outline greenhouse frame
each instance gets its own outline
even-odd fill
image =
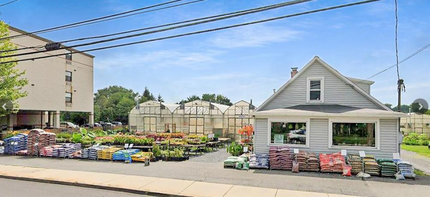
[[[199,134],[203,135],[210,134],[217,134],[221,137],[227,137],[237,139],[241,138],[239,134],[237,134],[237,130],[244,126],[253,125],[253,119],[251,115],[255,108],[251,103],[242,100],[230,106],[210,102],[201,100],[196,100],[182,104],[171,104],[154,101],[148,101],[140,104],[133,108],[129,114],[129,123],[131,131],[141,131],[146,133],[157,132],[181,132],[187,134]]]

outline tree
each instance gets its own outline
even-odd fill
[[[400,110],[400,112],[407,113],[409,113],[409,110],[410,106],[408,105],[401,105]],[[397,111],[397,106],[396,106],[392,108],[393,111]]]
[[[220,94],[218,94],[216,98],[216,103],[222,104],[230,106],[233,105],[230,100],[230,99]]]
[[[147,87],[145,87],[145,89],[141,97],[138,102],[141,103],[148,101],[156,100],[152,93],[151,93]]]
[[[16,109],[19,108],[19,104],[15,102],[19,99],[26,96],[28,93],[22,90],[23,87],[28,84],[28,80],[22,77],[25,73],[18,70],[20,69],[15,69],[17,62],[13,62],[9,63],[0,64],[0,99],[1,103],[9,102],[13,103],[12,109]],[[9,40],[11,39],[4,39],[0,41],[0,51],[7,51],[12,50],[18,47]],[[9,37],[9,26],[2,21],[0,21],[0,38]],[[16,110],[10,111],[6,111],[0,110],[0,117],[7,115],[12,112],[13,114],[18,112]],[[15,60],[14,58],[0,58],[0,63]],[[12,55],[15,52],[11,51],[9,52],[1,52],[0,56]]]
[[[384,105],[391,109],[392,109],[392,104],[388,103],[385,103]]]
[[[193,101],[198,100],[200,100],[200,97],[196,95],[194,95],[187,97],[187,99],[186,100],[182,100],[176,104],[182,104]]]
[[[216,102],[216,94],[203,94],[202,96],[202,100],[210,102]]]
[[[164,101],[161,95],[159,94],[157,98],[157,101],[160,102],[164,102]]]
[[[61,112],[61,113],[60,117],[61,121],[68,121],[76,124],[81,125],[88,123],[89,117],[89,113],[81,112]]]
[[[182,100],[176,104],[181,104],[189,102],[196,100],[201,100],[210,102],[215,103],[231,106],[232,104],[229,98],[226,97],[220,94],[216,95],[217,94],[211,94],[205,93],[207,94],[202,94],[202,99],[200,99],[200,97],[196,95],[189,96],[186,100]]]
[[[136,105],[135,99],[139,94],[132,91],[134,90],[129,89],[119,86],[111,86],[106,88],[98,90],[95,94],[94,104],[95,122],[104,121],[118,121],[122,122],[126,124],[128,123],[128,114]]]

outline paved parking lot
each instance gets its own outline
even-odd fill
[[[147,167],[140,163],[127,164],[119,162],[78,160],[47,158],[28,157],[12,156],[0,156],[0,164],[5,165],[13,165],[57,169],[112,173],[177,179],[229,184],[261,187],[283,189],[330,193],[363,196],[399,196],[399,194],[407,195],[411,192],[424,190],[430,192],[430,177],[419,177],[415,180],[396,181],[390,178],[384,178],[374,177],[365,181],[355,177],[343,177],[338,174],[316,173],[309,173],[301,172],[296,174],[284,171],[256,170],[243,171],[232,169],[224,169],[222,162],[228,155],[224,148],[219,151],[192,158],[188,161],[184,162],[156,162]]]

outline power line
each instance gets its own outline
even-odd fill
[[[192,22],[199,21],[207,19],[216,18],[224,16],[232,15],[247,12],[269,7],[274,6],[278,6],[286,3],[278,3],[280,4],[276,4],[268,6],[261,7],[250,9],[233,12],[223,14],[215,15],[188,20],[177,22],[169,23],[167,24],[148,27],[131,30],[114,33],[95,36],[85,37],[67,40],[57,42],[62,44],[71,42],[87,40],[91,39],[95,39],[108,37],[125,34],[136,32],[164,27],[175,25]],[[0,51],[1,52],[8,52],[21,50],[42,48],[45,46],[41,45],[37,45],[39,46],[26,47],[10,50],[4,51]]]
[[[133,42],[121,44],[102,47],[80,51],[74,51],[66,53],[30,58],[10,61],[4,62],[0,62],[0,64],[4,64],[8,63],[26,61],[41,59],[66,55],[69,54],[77,54],[87,52],[102,50],[132,45],[164,40],[193,35],[217,31],[234,28],[238,27],[251,25],[268,22],[292,17],[315,13],[331,10],[347,7],[363,4],[379,1],[380,0],[367,0],[363,1],[336,6],[330,7],[314,10],[287,15],[266,19],[250,22],[233,25],[216,28],[193,32],[158,38],[152,39]]]
[[[10,1],[6,3],[0,5],[0,7],[6,6],[6,5],[19,1],[17,0],[13,0],[11,1]]]
[[[128,17],[145,13],[147,13],[162,10],[171,8],[178,7],[186,5],[203,1],[206,1],[204,0],[195,0],[193,1],[187,2],[179,4],[173,5],[155,9],[150,10],[146,11],[139,12],[116,17],[110,18],[105,19],[91,22],[67,27],[59,29],[57,30],[62,30],[72,28],[98,23],[108,21],[117,19],[122,18]],[[57,31],[55,30],[49,30],[51,31],[46,31],[42,33],[47,33],[53,31]]]
[[[109,15],[91,19],[73,23],[59,26],[54,27],[40,30],[35,31],[23,34],[11,36],[3,38],[0,38],[0,40],[9,39],[25,36],[36,34],[40,34],[45,32],[59,29],[71,26],[79,25],[80,24],[87,23],[91,22],[105,19],[118,16],[135,12],[143,10],[161,6],[177,2],[182,1],[184,0],[173,0],[167,2],[153,5],[136,9],[123,12],[115,14]]]
[[[395,2],[395,47],[396,63],[397,71],[397,75],[398,81],[400,78],[399,67],[399,63],[398,46],[398,5],[397,0],[393,1]]]
[[[387,71],[392,68],[397,66],[402,63],[408,60],[425,50],[430,47],[430,43],[428,43],[428,44],[424,46],[410,55],[406,58],[391,66],[386,68],[387,69],[382,70],[371,76],[366,79],[370,79],[382,73]]]
[[[127,15],[114,17],[92,22],[80,24],[72,26],[68,26],[63,28],[50,30],[39,33],[39,34],[44,33],[72,28],[98,23],[117,19],[121,18],[128,17],[139,14],[147,13],[166,9],[183,6],[186,5],[203,1],[206,1],[204,0],[194,0],[196,1],[192,1],[175,5],[164,7],[141,12],[129,14]],[[60,43],[65,43],[84,40],[91,39],[107,37],[121,34],[130,33],[134,31],[129,31],[127,32],[122,32],[118,33],[99,36],[87,37],[75,39],[73,39],[57,42]],[[36,49],[45,47],[42,45],[37,45],[39,46],[33,46],[14,49],[2,51],[0,51],[0,53],[7,52],[17,51],[31,49]],[[147,29],[151,29],[153,28],[148,28]],[[158,27],[156,26],[157,27],[152,27],[154,28]],[[145,28],[141,30],[146,29],[146,28]]]
[[[225,16],[212,19],[205,20],[197,22],[185,24],[157,30],[151,31],[135,34],[119,37],[103,40],[86,43],[73,45],[72,46],[62,47],[57,48],[57,49],[41,51],[36,51],[24,53],[1,56],[0,57],[1,58],[15,57],[18,56],[29,55],[51,51],[57,50],[68,49],[79,47],[86,46],[103,43],[108,42],[135,37],[145,35],[162,32],[175,29],[192,26],[207,23],[226,19],[240,16],[255,13],[269,10],[274,9],[305,2],[312,1],[310,0],[294,0],[296,1],[291,1],[273,5],[260,7],[251,11],[246,11],[241,13],[230,15]]]

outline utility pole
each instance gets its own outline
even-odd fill
[[[404,81],[403,79],[399,79],[397,83],[398,87],[397,86],[398,90],[398,100],[397,111],[400,112],[401,112],[401,92],[406,90],[405,89]]]

